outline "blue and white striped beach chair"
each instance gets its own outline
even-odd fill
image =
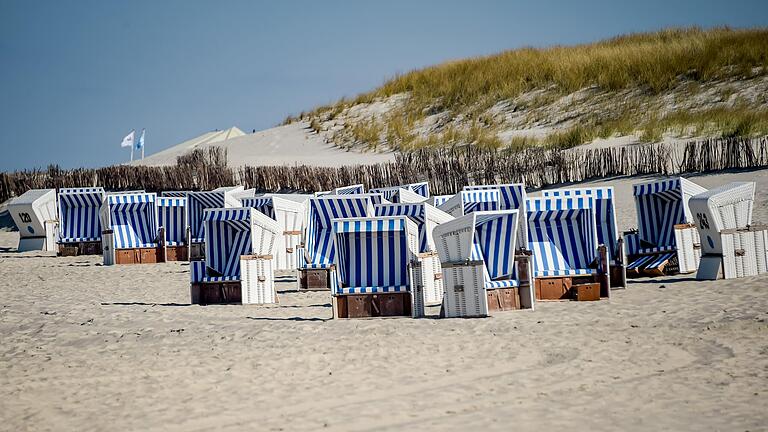
[[[691,262],[694,267],[690,268],[684,264],[690,260],[679,260],[684,255],[693,256],[700,247],[698,237],[688,203],[692,196],[706,191],[706,189],[686,179],[679,177],[670,179],[637,184],[633,186],[637,214],[639,247],[637,254],[629,259],[626,273],[635,276],[641,273],[652,275],[670,274],[680,272],[686,273],[695,271],[698,263]],[[676,238],[684,234],[676,231],[685,231],[686,237],[691,239],[678,245]]]
[[[438,208],[454,217],[462,216],[477,211],[490,211],[499,210],[501,206],[501,193],[497,188],[492,189],[462,190],[450,198],[441,205]]]
[[[205,210],[209,209],[226,208],[236,208],[241,206],[240,200],[233,195],[243,190],[241,186],[232,188],[222,188],[212,191],[189,192],[187,196],[187,220],[190,231],[189,237],[190,259],[195,260],[201,259],[204,255],[205,249],[205,233],[203,221],[203,217]]]
[[[63,188],[58,191],[59,228],[58,239],[61,254],[101,254],[101,224],[98,216],[106,194],[102,187],[91,187],[89,188]]]
[[[434,229],[434,237],[443,268],[445,292],[443,303],[442,314],[447,317],[485,317],[492,311],[534,307],[534,299],[530,279],[520,280],[517,275],[530,275],[530,270],[527,256],[518,262],[515,252],[518,229],[519,214],[518,210],[503,210],[499,211],[474,212],[442,224]],[[525,269],[517,269],[522,265]]]
[[[356,184],[354,185],[344,186],[332,189],[329,194],[332,195],[356,195],[365,193],[364,186],[361,184]]]
[[[414,280],[423,287],[425,302],[429,304],[438,304],[442,302],[444,291],[440,261],[432,234],[435,227],[454,218],[450,215],[426,203],[401,203],[399,204],[382,204],[375,206],[376,216],[406,216],[415,223],[418,229],[419,243],[418,251],[421,265],[414,268]]]
[[[467,186],[463,187],[465,191],[493,190],[499,190],[499,199],[498,210],[519,210],[519,229],[517,239],[517,245],[518,249],[528,249],[527,230],[527,212],[525,207],[527,198],[527,194],[523,183],[518,183],[514,184],[478,185]]]
[[[418,182],[420,183],[415,183],[389,187],[375,188],[369,190],[370,193],[380,193],[389,201],[395,203],[418,202],[422,202],[431,197],[430,196],[429,186],[428,182]],[[400,190],[405,190],[408,192],[403,192]]]
[[[160,193],[160,197],[175,198],[186,198],[188,194],[191,191],[163,191],[161,192]]]
[[[189,233],[187,221],[187,210],[186,208],[187,198],[183,197],[157,197],[158,217],[158,225],[164,230],[164,244],[166,252],[166,261],[183,261],[189,259],[188,239]]]
[[[364,194],[360,195],[327,195],[313,198],[308,201],[307,206],[306,226],[303,237],[303,247],[297,248],[297,264],[299,289],[328,289],[330,282],[328,271],[334,266],[335,252],[332,230],[333,230],[332,219],[344,218],[370,217],[375,215],[374,205],[382,202],[382,196],[378,194]]]
[[[165,257],[160,244],[158,221],[157,197],[155,193],[121,193],[107,195],[100,210],[100,222],[103,229],[102,233],[104,265],[118,264],[134,264],[163,262]]]
[[[300,245],[305,223],[306,209],[303,203],[276,196],[265,196],[241,199],[242,206],[253,208],[274,220],[281,226],[281,232],[275,254],[275,264],[276,270],[295,270],[297,266],[296,249]]]
[[[332,233],[336,251],[334,258],[335,268],[331,271],[334,318],[352,318],[378,316],[405,316],[420,317],[424,315],[423,291],[420,286],[414,283],[412,268],[418,262],[418,228],[407,216],[335,219],[332,223]]]
[[[570,296],[569,288],[571,284],[581,282],[600,282],[600,297],[610,297],[610,285],[608,277],[607,256],[600,257],[595,199],[589,195],[575,197],[555,197],[527,198],[528,222],[528,243],[533,254],[533,276],[536,281],[537,291],[537,299],[553,299],[551,295],[541,292],[543,286],[557,285],[554,289],[560,291],[557,298],[566,298]]]
[[[273,303],[277,301],[274,286],[274,275],[273,256],[281,230],[277,222],[252,208],[228,208],[204,210],[203,225],[206,232],[205,259],[190,262],[192,303],[208,304],[213,303],[235,303],[250,304]]]
[[[605,187],[592,187],[546,190],[542,192],[543,197],[569,197],[592,196],[596,207],[596,221],[598,233],[598,243],[606,246],[611,268],[611,287],[626,287],[626,259],[624,241],[619,235],[614,199],[614,189],[611,185]]]
[[[452,195],[434,195],[436,196],[431,196],[428,200],[424,201],[432,205],[437,208],[438,208],[452,197],[454,196]]]

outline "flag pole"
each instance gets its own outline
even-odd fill
[[[131,162],[133,162],[134,155],[134,151],[133,147],[135,146],[131,145]]]

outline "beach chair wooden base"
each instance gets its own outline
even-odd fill
[[[86,242],[68,243],[59,245],[58,256],[68,256],[91,255],[102,255],[102,244],[100,240],[95,242]]]
[[[601,297],[600,296],[600,283],[594,282],[596,283],[586,283],[576,284],[572,285],[571,290],[571,298],[576,301],[599,301]]]
[[[412,317],[411,304],[411,293],[399,293],[363,294],[340,295],[332,297],[334,314],[334,318],[362,318],[385,317]]]
[[[491,312],[500,311],[517,310],[521,309],[521,303],[519,289],[515,287],[516,288],[506,288],[490,289],[486,291],[487,293],[488,311]]]
[[[326,291],[330,290],[330,269],[306,269],[299,271],[299,289],[309,291]]]
[[[188,261],[189,251],[187,246],[166,246],[166,252],[165,261]]]
[[[572,278],[568,277],[540,277],[535,279],[535,292],[536,300],[569,300],[571,296]]]
[[[154,248],[139,248],[117,249],[115,251],[115,264],[152,264],[166,261],[163,252],[163,248],[156,247]]]
[[[189,260],[192,261],[205,260],[205,243],[191,243],[189,247]]]
[[[201,283],[195,283],[191,284],[191,303],[203,305],[218,304],[242,304],[242,295],[241,284],[238,280],[233,282]]]

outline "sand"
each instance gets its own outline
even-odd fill
[[[264,166],[301,165],[335,167],[363,164],[372,164],[393,161],[395,157],[393,152],[377,153],[373,152],[347,151],[327,142],[324,137],[312,131],[306,122],[297,122],[221,141],[191,146],[192,140],[169,148],[148,156],[143,160],[135,161],[135,165],[163,166],[176,164],[177,158],[195,148],[204,148],[208,146],[217,146],[227,150],[229,166]]]
[[[487,319],[408,319],[332,320],[328,293],[296,293],[288,276],[278,283],[280,306],[189,306],[187,263],[102,267],[99,257],[56,258],[42,253],[15,253],[17,233],[0,232],[0,430],[156,431],[239,430],[449,430],[706,430],[751,431],[768,429],[768,275],[731,281],[696,282],[690,275],[632,281],[626,290],[614,290],[610,302],[539,302],[535,311],[504,312]],[[692,178],[707,187],[738,179],[755,179],[760,183],[755,214],[767,221],[768,170]],[[619,216],[625,229],[634,217],[629,178],[612,181],[619,192]]]

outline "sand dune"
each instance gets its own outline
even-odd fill
[[[536,311],[502,312],[489,319],[452,320],[420,319],[332,320],[328,293],[295,293],[288,276],[278,283],[280,306],[188,306],[188,264],[101,267],[99,257],[57,258],[43,254],[13,252],[18,233],[0,232],[0,333],[2,337],[0,360],[0,429],[11,430],[313,430],[514,430],[765,430],[768,419],[765,402],[768,380],[768,276],[729,281],[696,282],[689,275],[632,281],[628,289],[614,291],[610,302],[539,302]],[[758,178],[757,214],[765,221],[768,170],[693,178],[706,187],[740,178]],[[619,191],[619,217],[623,224],[632,221],[632,197],[622,195],[633,179],[613,181]]]
[[[310,130],[307,124],[298,122],[232,138],[210,141],[210,133],[148,156],[144,160],[133,162],[137,165],[149,165],[153,166],[172,165],[176,163],[177,157],[197,148],[201,149],[212,146],[217,146],[227,150],[229,165],[234,166],[250,165],[255,166],[303,165],[335,167],[349,165],[378,163],[393,160],[395,156],[391,153],[380,153],[347,151],[325,142],[324,138]]]

